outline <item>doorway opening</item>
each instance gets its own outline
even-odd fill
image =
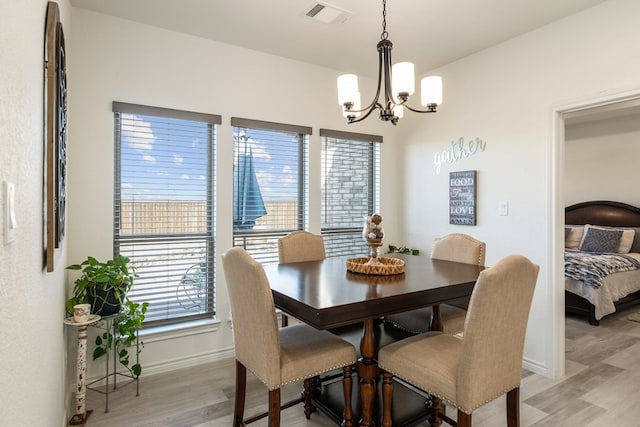
[[[568,196],[566,185],[570,180],[567,174],[567,162],[572,161],[567,155],[567,135],[575,134],[575,129],[586,129],[588,124],[596,121],[619,120],[628,119],[636,116],[640,122],[640,92],[634,91],[562,106],[554,109],[553,122],[554,136],[550,158],[552,189],[551,230],[552,234],[549,264],[551,268],[550,276],[555,284],[552,297],[554,310],[552,315],[554,326],[553,345],[556,349],[550,371],[551,377],[558,378],[565,376],[565,323],[564,300],[564,209],[567,205],[585,200],[576,200],[580,195]],[[601,199],[608,200],[616,200],[616,194],[611,193],[609,197],[593,196],[587,200]],[[610,161],[608,157],[600,161]]]

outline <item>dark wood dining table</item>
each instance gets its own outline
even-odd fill
[[[355,365],[359,380],[360,412],[360,426],[374,426],[373,407],[376,396],[376,382],[381,374],[376,359],[379,345],[374,322],[387,315],[427,306],[434,306],[435,319],[431,322],[433,327],[441,330],[438,305],[453,300],[470,296],[479,274],[485,267],[475,265],[434,259],[421,256],[393,255],[405,261],[405,273],[394,275],[374,275],[355,273],[346,270],[346,258],[333,257],[318,261],[283,264],[267,264],[264,268],[272,289],[275,305],[281,310],[297,319],[318,329],[332,329],[355,324],[363,324],[360,342],[360,357]]]

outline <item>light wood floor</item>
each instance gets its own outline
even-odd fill
[[[599,426],[640,427],[640,324],[625,318],[635,310],[631,309],[605,318],[599,327],[592,327],[582,318],[566,318],[566,379],[553,380],[525,371],[521,386],[521,427],[562,426],[572,427],[579,426],[592,427]],[[104,413],[104,395],[88,391],[87,408],[93,410],[86,425],[90,427],[113,426],[137,426],[214,427],[231,426],[234,389],[234,360],[225,360],[177,371],[142,377],[140,384],[141,395],[135,398],[135,387],[131,385],[118,390],[110,395],[110,413]],[[504,396],[476,411],[473,416],[474,427],[492,427],[506,425]],[[282,417],[282,427],[336,426],[323,413],[314,413],[308,422],[305,418],[300,404],[284,411]],[[246,416],[266,410],[267,389],[249,373]],[[282,401],[298,396],[301,388],[299,384],[283,389]],[[266,426],[268,422],[264,419],[250,426]],[[453,416],[456,410],[450,409],[446,412]],[[419,426],[429,426],[427,421]]]

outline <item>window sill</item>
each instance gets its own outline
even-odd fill
[[[151,343],[157,341],[163,341],[169,339],[215,332],[220,328],[221,322],[218,318],[213,318],[211,319],[201,319],[169,325],[155,326],[156,327],[143,328],[139,333],[140,338],[144,339],[145,343]]]

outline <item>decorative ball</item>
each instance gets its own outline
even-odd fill
[[[377,213],[367,217],[366,218],[365,224],[363,232],[363,237],[367,240],[381,240],[384,234],[382,224],[382,216]]]

